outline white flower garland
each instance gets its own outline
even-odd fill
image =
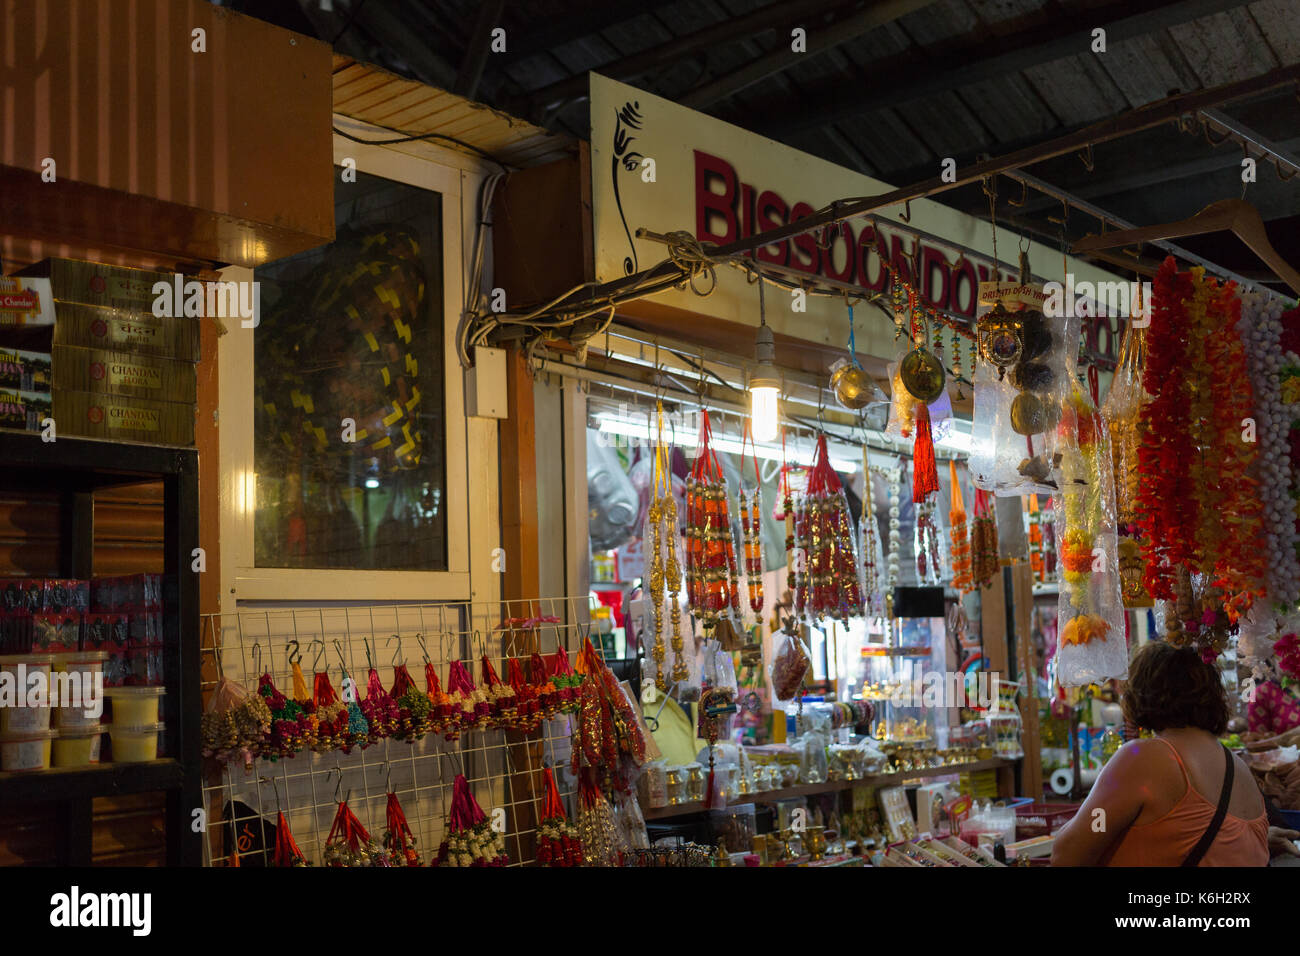
[[[1282,398],[1281,383],[1282,369],[1288,365],[1300,366],[1300,358],[1291,353],[1282,354],[1280,342],[1282,330],[1280,318],[1285,306],[1275,295],[1248,292],[1242,295],[1241,319],[1238,328],[1244,344],[1254,400],[1259,461],[1260,495],[1267,524],[1269,563],[1266,600],[1276,606],[1291,607],[1300,599],[1300,558],[1296,554],[1295,503],[1290,494],[1295,478],[1291,470],[1289,435],[1292,421],[1300,416],[1300,406],[1286,404]]]

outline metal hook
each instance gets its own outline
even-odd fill
[[[261,652],[260,643],[255,641],[252,646],[251,652],[254,662],[254,675],[260,677],[262,673],[261,660]]]
[[[368,671],[374,669],[371,647],[369,643],[369,639],[363,636],[363,643],[365,650]]]
[[[1059,218],[1049,215],[1047,218],[1049,222],[1060,225],[1064,228],[1068,221],[1068,216],[1070,208],[1068,201],[1062,198],[1062,216]]]
[[[269,782],[272,784],[275,796],[276,802],[277,813],[283,812],[280,797],[278,791],[278,784],[274,777],[270,778],[261,776],[259,778],[259,783],[264,783]]]
[[[425,639],[423,633],[416,633],[415,638],[422,651],[423,657],[425,664],[430,663],[430,659]]]
[[[312,668],[314,672],[319,672],[321,659],[326,652],[327,646],[323,639],[314,638],[308,642],[308,648],[315,644],[320,644],[320,649],[314,656]]]
[[[335,638],[331,640],[340,662],[341,667],[346,674],[347,671],[347,664],[339,639]]]
[[[1027,200],[1027,182],[1023,180],[1019,180],[1022,189],[1021,194],[1018,200],[1009,198],[1008,201],[1009,205],[1020,207],[1024,206]]]
[[[395,639],[397,643],[397,648],[391,663],[394,668],[398,667],[399,662],[404,662],[404,659],[402,649],[402,639],[400,634],[394,634],[390,640]]]
[[[910,204],[911,200],[910,198],[905,201],[905,211],[899,215],[899,219],[904,223],[910,223],[911,216],[910,215]]]
[[[286,644],[286,649],[288,660],[291,665],[295,663],[300,663],[302,657],[298,639],[295,638]]]
[[[1090,173],[1094,171],[1095,167],[1095,163],[1093,153],[1093,145],[1089,143],[1084,151],[1080,151],[1078,155],[1082,162],[1086,170]]]
[[[332,772],[337,772],[339,776],[334,792],[334,796],[336,803],[345,802],[339,799],[342,787],[344,772],[338,760],[336,760],[336,766],[327,771],[327,775]]]

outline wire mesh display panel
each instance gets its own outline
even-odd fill
[[[273,827],[281,810],[300,849],[311,864],[318,865],[340,800],[344,799],[376,842],[382,844],[388,792],[396,793],[425,863],[430,862],[444,837],[455,775],[464,773],[482,810],[502,829],[511,866],[531,864],[544,789],[543,767],[551,766],[571,820],[575,818],[576,781],[569,775],[571,716],[562,714],[530,733],[498,729],[464,730],[455,742],[431,733],[415,743],[386,739],[349,753],[304,751],[288,758],[208,763],[203,791],[209,837],[205,844],[206,865],[232,865],[231,845],[238,845],[240,865],[269,865],[274,848]],[[275,607],[206,616],[203,622],[202,650],[210,665],[203,673],[218,675],[204,683],[205,701],[223,677],[256,694],[259,677],[269,672],[277,689],[288,697],[292,688],[291,656],[296,646],[309,687],[314,672],[325,671],[340,690],[345,664],[361,697],[369,668],[375,667],[386,690],[392,686],[396,664],[406,663],[423,691],[422,665],[430,659],[444,683],[452,660],[473,661],[475,681],[482,679],[479,661],[486,654],[504,680],[509,658],[552,653],[562,646],[574,660],[591,626],[587,597],[480,603],[342,606],[321,608]],[[544,622],[528,630],[506,622],[539,619]]]

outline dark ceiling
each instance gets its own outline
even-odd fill
[[[1150,0],[893,0],[877,3],[831,0],[537,0],[225,0],[223,5],[329,41],[340,52],[582,138],[587,137],[586,71],[595,70],[898,186],[933,177],[946,156],[962,165],[1044,141],[1166,97],[1257,77],[1300,62],[1300,0]],[[1075,154],[1035,164],[1025,171],[1136,225],[1186,218],[1213,200],[1242,196],[1240,144],[1230,140],[1215,147],[1198,124],[1184,132],[1171,124],[1095,147],[1090,168]],[[1293,86],[1219,106],[1234,122],[1293,159],[1300,150],[1300,100]],[[1286,182],[1263,160],[1245,196],[1260,208],[1275,246],[1293,263],[1300,262],[1300,178]],[[1020,207],[1021,187],[1000,179],[998,220],[1059,245],[1061,204],[1030,192]],[[1180,239],[1180,245],[1247,276],[1267,276],[1253,256],[1232,235]],[[987,219],[988,203],[978,186],[953,189],[936,198]],[[1074,211],[1066,226],[1072,239],[1099,230],[1098,221]],[[807,53],[791,53],[789,36],[796,25],[807,30]],[[495,26],[506,29],[507,53],[486,53]],[[1092,30],[1106,29],[1107,52],[1091,53]]]

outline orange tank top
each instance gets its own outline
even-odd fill
[[[1211,802],[1193,788],[1184,763],[1178,751],[1169,741],[1156,737],[1170,747],[1183,775],[1186,791],[1176,805],[1165,815],[1149,823],[1130,826],[1105,865],[1116,867],[1150,866],[1159,867],[1178,867],[1200,840],[1215,815],[1217,801]],[[1198,865],[1208,867],[1267,866],[1269,861],[1267,842],[1267,813],[1249,821],[1229,813],[1225,815],[1218,834]]]

